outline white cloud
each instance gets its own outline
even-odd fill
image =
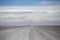
[[[0,12],[60,12],[60,6],[7,6],[9,7],[6,6],[2,7],[1,5],[0,8]]]
[[[17,14],[12,13],[10,14],[4,14],[6,15],[0,14],[3,16],[0,16],[0,22],[19,22],[23,21],[21,22],[26,21],[30,21],[35,22],[48,21],[56,21],[60,20],[60,18],[59,20],[60,16],[59,18],[56,18],[55,16],[55,19],[53,15],[58,13],[31,13],[19,14],[15,13]],[[60,14],[59,13],[59,15],[60,15]],[[52,16],[52,17],[51,18],[51,16]]]
[[[20,23],[20,22],[23,22],[24,23],[24,22],[27,22],[28,23],[28,22],[34,22],[35,24],[36,22],[39,23],[39,22],[43,22],[43,21],[60,21],[60,17],[59,16],[60,16],[60,6],[45,6],[45,7],[42,7],[42,6],[36,6],[34,7],[34,6],[31,6],[31,7],[2,7],[0,6],[0,22],[8,22],[8,23],[11,22],[11,23],[19,22]],[[20,12],[32,12],[32,13],[20,13]],[[56,14],[58,14],[59,15],[58,18],[56,17],[57,15]],[[5,12],[8,12],[8,13],[5,13]],[[1,13],[2,11],[3,13]],[[14,12],[16,12],[15,14]],[[56,13],[59,12],[59,13]],[[10,13],[11,12],[11,13]],[[19,12],[19,13],[18,13]]]

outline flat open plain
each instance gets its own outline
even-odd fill
[[[60,40],[60,26],[33,26],[25,27],[21,26],[23,27],[0,27],[0,40]]]

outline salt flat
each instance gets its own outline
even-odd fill
[[[15,28],[3,30],[0,30],[0,40],[60,40],[60,27],[21,27],[19,28]]]

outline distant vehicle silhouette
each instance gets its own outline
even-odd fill
[[[28,23],[28,28],[30,26]]]

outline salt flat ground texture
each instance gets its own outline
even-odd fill
[[[21,28],[8,29],[4,30],[0,30],[0,40],[60,40],[60,27],[19,27]]]

